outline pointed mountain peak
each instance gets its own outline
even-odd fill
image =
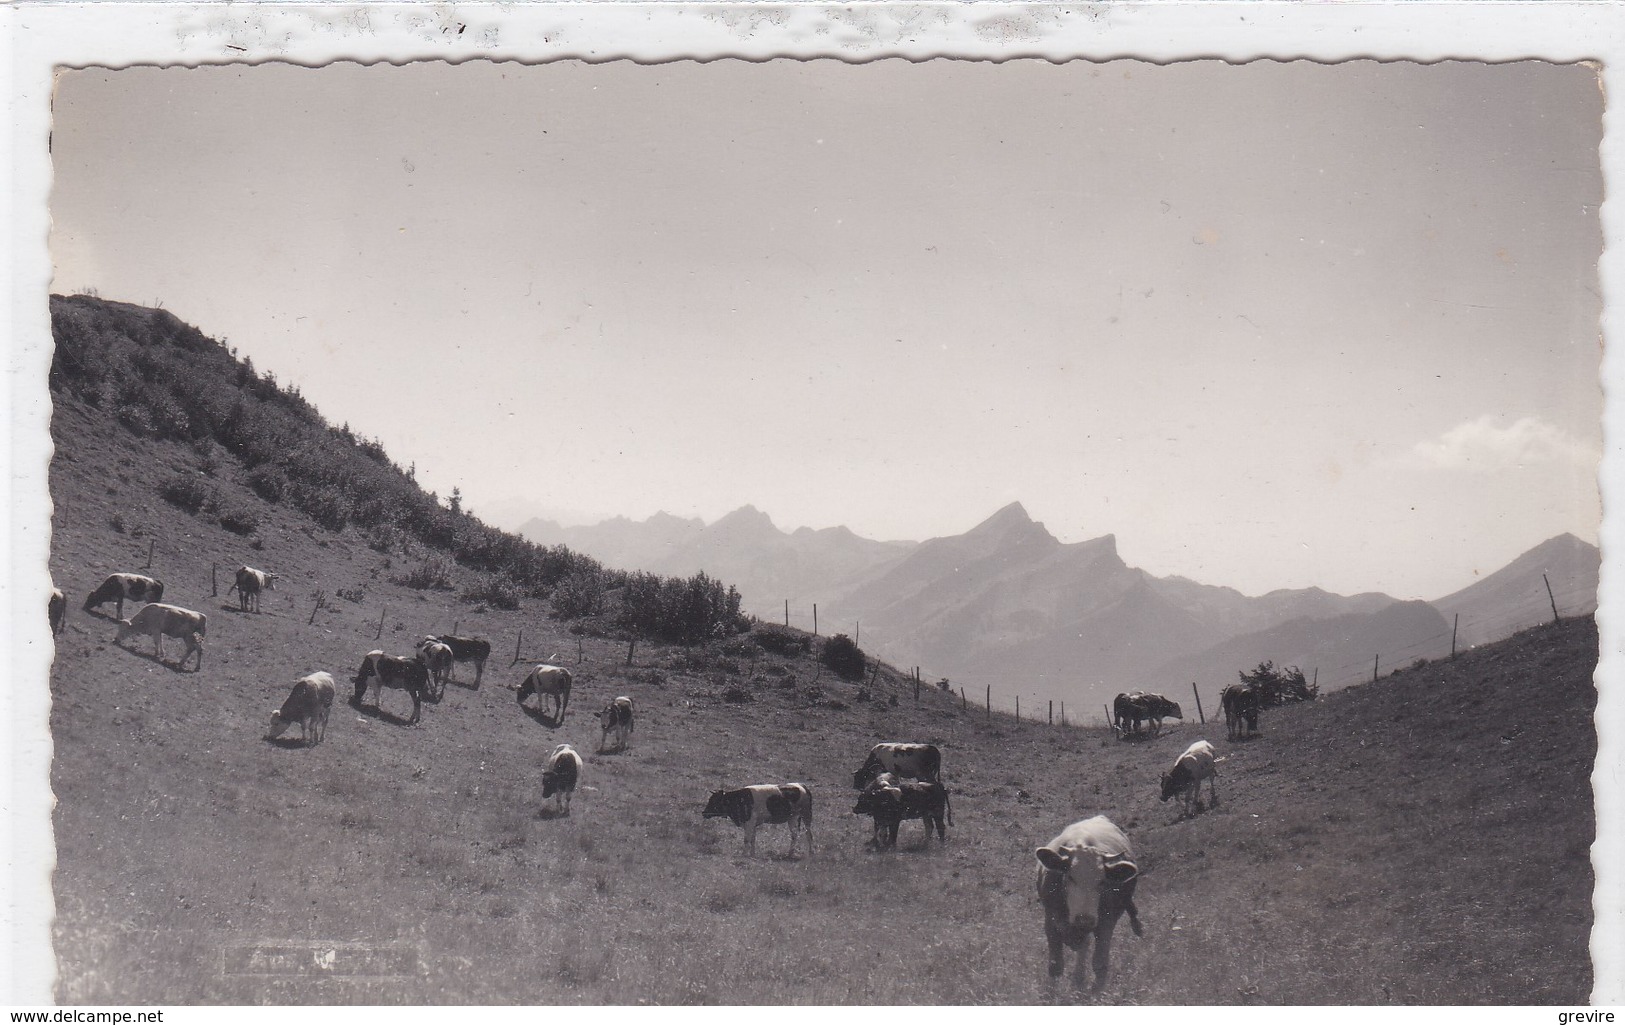
[[[1025,539],[1030,538],[1055,540],[1042,525],[1033,520],[1018,500],[1007,505],[967,532],[963,536],[969,538]]]
[[[769,516],[752,505],[746,504],[720,518],[713,526],[727,525],[731,527],[748,525],[753,526],[765,526],[771,528],[775,527]]]

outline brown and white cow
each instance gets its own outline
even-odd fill
[[[160,602],[163,596],[165,584],[153,578],[129,573],[113,573],[99,586],[87,596],[82,609],[88,613],[97,607],[110,601],[116,602],[115,619],[123,620],[123,604],[125,600],[140,602]]]
[[[932,744],[887,742],[874,745],[860,768],[853,773],[853,788],[860,789],[866,787],[883,773],[891,773],[900,777],[936,781],[940,778],[941,758],[940,750]]]
[[[1165,802],[1176,795],[1183,798],[1183,815],[1189,815],[1202,810],[1200,798],[1201,784],[1204,779],[1209,783],[1211,806],[1216,807],[1218,803],[1216,784],[1217,771],[1213,745],[1205,740],[1197,740],[1180,755],[1172,769],[1161,777],[1161,800]]]
[[[788,824],[790,833],[789,854],[793,856],[799,829],[806,828],[808,855],[813,854],[812,821],[812,797],[808,787],[800,782],[780,785],[755,785],[729,790],[712,791],[702,813],[704,818],[725,817],[744,829],[744,845],[746,853],[755,854],[755,830],[762,824]]]
[[[1127,836],[1105,816],[1097,816],[1071,824],[1035,853],[1038,861],[1037,892],[1045,913],[1045,934],[1049,954],[1048,973],[1052,981],[1062,973],[1066,947],[1076,951],[1075,983],[1083,985],[1085,957],[1091,939],[1094,944],[1092,960],[1095,991],[1103,988],[1107,974],[1113,933],[1118,920],[1126,911],[1135,936],[1143,935],[1134,900],[1138,871]]]
[[[940,781],[903,780],[890,773],[883,773],[860,793],[853,814],[870,814],[873,824],[873,845],[878,848],[895,848],[900,822],[909,819],[921,819],[924,823],[927,842],[934,827],[939,841],[946,841],[945,823],[952,824],[951,806],[947,789]]]
[[[120,620],[115,643],[120,644],[132,634],[150,635],[154,641],[156,658],[161,662],[163,658],[162,638],[168,636],[182,639],[188,647],[175,666],[180,669],[195,651],[197,655],[197,670],[201,669],[207,617],[201,613],[166,604],[152,603],[144,606],[128,620]]]
[[[296,721],[301,730],[301,741],[308,746],[314,746],[324,738],[331,707],[335,693],[335,683],[330,673],[319,670],[296,681],[289,695],[280,708],[272,713],[270,726],[265,739],[272,740],[278,737]]]
[[[530,695],[535,694],[538,700],[537,710],[541,711],[548,703],[546,699],[551,697],[554,710],[553,719],[554,723],[561,723],[570,695],[573,684],[573,676],[567,668],[545,664],[537,664],[517,687],[517,701],[522,704]]]
[[[228,597],[233,590],[238,591],[240,611],[245,612],[251,611],[260,613],[260,597],[263,590],[274,590],[278,575],[249,567],[245,565],[236,571],[234,584],[227,590]]]
[[[352,681],[355,689],[352,703],[359,708],[370,685],[375,687],[374,707],[378,709],[383,688],[401,689],[409,695],[413,703],[413,712],[408,722],[414,724],[419,721],[422,701],[427,695],[429,684],[427,667],[421,659],[392,656],[376,649],[367,654]]]
[[[445,684],[454,669],[454,656],[451,648],[439,640],[425,640],[420,643],[417,649],[417,657],[422,660],[428,670],[431,683],[431,695],[437,702],[443,696]]]
[[[64,593],[58,588],[53,587],[48,602],[48,615],[51,632],[53,637],[61,634],[65,628],[65,620],[67,603]]]
[[[629,736],[635,729],[633,700],[625,695],[614,698],[598,715],[601,726],[600,752],[605,751],[610,734],[614,733],[616,737],[616,750],[624,749],[628,745]]]
[[[423,643],[437,641],[451,648],[455,663],[474,662],[476,670],[475,689],[479,687],[483,678],[483,668],[490,655],[491,647],[489,641],[483,638],[458,636],[447,634],[425,636]],[[455,667],[450,677],[455,680]]]
[[[568,744],[559,744],[552,752],[545,763],[542,775],[542,795],[544,802],[554,798],[557,808],[568,815],[571,798],[581,778],[583,762],[579,754]]]

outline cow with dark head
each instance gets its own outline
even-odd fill
[[[108,576],[103,583],[87,596],[83,604],[83,611],[89,613],[101,605],[113,600],[116,604],[115,619],[123,620],[123,604],[125,600],[149,603],[161,602],[164,591],[164,583],[151,577],[127,573],[115,573]]]
[[[413,703],[413,712],[408,722],[413,725],[419,721],[422,701],[428,696],[430,688],[429,671],[421,658],[405,658],[388,655],[380,650],[373,650],[367,654],[352,681],[355,689],[352,703],[359,709],[370,686],[375,692],[373,704],[377,709],[384,687],[406,691]]]
[[[1180,755],[1172,769],[1161,776],[1161,800],[1165,802],[1176,796],[1182,797],[1184,815],[1189,815],[1202,810],[1200,796],[1202,780],[1206,780],[1209,785],[1211,807],[1217,807],[1216,779],[1217,775],[1215,752],[1212,744],[1205,740],[1197,740]]]
[[[1152,736],[1160,734],[1162,719],[1170,717],[1182,720],[1182,710],[1177,703],[1160,694],[1136,691],[1131,693],[1116,695],[1113,706],[1115,731],[1122,737],[1141,732],[1141,722],[1150,721]]]
[[[799,829],[806,828],[808,855],[813,854],[812,823],[812,800],[809,788],[800,782],[780,785],[755,785],[729,790],[712,791],[702,813],[703,818],[724,817],[743,828],[746,853],[755,854],[755,830],[762,824],[788,824],[790,835],[789,854],[793,856]]]
[[[630,734],[635,730],[634,706],[631,698],[625,695],[614,698],[598,715],[601,727],[600,753],[605,752],[611,735],[616,737],[615,750],[623,750],[628,746]]]
[[[935,745],[916,743],[879,743],[872,748],[865,761],[853,775],[853,789],[862,789],[870,785],[883,773],[891,773],[899,777],[935,781],[940,778],[941,752]]]
[[[1221,694],[1221,707],[1225,715],[1228,740],[1242,739],[1244,732],[1249,735],[1256,733],[1260,703],[1258,689],[1249,685],[1237,683],[1226,687]]]
[[[545,763],[542,775],[542,797],[544,801],[555,800],[556,810],[568,815],[571,798],[580,780],[583,762],[578,753],[568,744],[559,744],[552,752]]]
[[[1092,962],[1095,991],[1103,989],[1108,969],[1113,932],[1119,918],[1126,912],[1135,936],[1143,935],[1134,900],[1138,871],[1127,836],[1103,815],[1073,823],[1036,852],[1038,862],[1037,897],[1045,912],[1045,933],[1049,954],[1048,972],[1052,980],[1062,974],[1066,947],[1076,951],[1075,979],[1081,987],[1084,975],[1084,958],[1091,939],[1094,943]]]
[[[900,823],[907,819],[921,819],[925,826],[927,843],[934,827],[939,841],[945,841],[946,832],[944,823],[952,824],[951,807],[946,787],[939,781],[903,780],[890,773],[882,773],[860,793],[852,813],[870,815],[873,823],[873,845],[879,849],[895,847]]]

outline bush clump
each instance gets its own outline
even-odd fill
[[[824,642],[820,655],[820,660],[844,679],[861,679],[865,674],[867,662],[866,657],[862,650],[846,634],[837,634]]]
[[[203,481],[190,474],[179,474],[166,479],[160,487],[160,494],[165,500],[187,512],[195,515],[214,501],[214,489]]]
[[[752,631],[752,636],[756,644],[765,651],[784,656],[810,653],[813,638],[805,632],[773,624],[757,624]]]

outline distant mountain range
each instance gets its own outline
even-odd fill
[[[1304,669],[1327,692],[1415,661],[1449,655],[1454,629],[1457,648],[1495,640],[1551,616],[1542,572],[1560,589],[1559,610],[1570,616],[1595,610],[1599,549],[1568,534],[1553,538],[1469,587],[1433,602],[1403,601],[1375,592],[1343,597],[1317,588],[1275,591],[1259,597],[1178,577],[1159,578],[1122,562],[1112,535],[1072,544],[1061,543],[1015,502],[963,534],[917,542],[882,542],[861,538],[844,527],[783,532],[761,511],[747,505],[710,524],[660,513],[639,523],[623,518],[568,529],[541,518],[524,523],[519,532],[540,544],[563,544],[614,567],[685,576],[702,570],[739,587],[749,612],[778,621],[788,599],[797,625],[805,625],[810,603],[819,604],[821,633],[860,631],[860,646],[877,656],[978,691],[987,683],[1001,691],[1095,707],[1131,687],[1158,690],[1186,702],[1193,682],[1208,702],[1240,672],[1267,660]]]

